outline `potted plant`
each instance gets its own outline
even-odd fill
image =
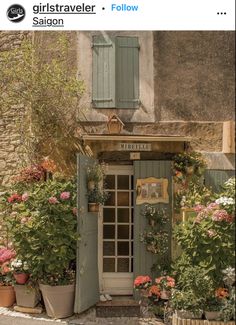
[[[88,193],[88,211],[91,212],[99,212],[99,206],[104,204],[108,198],[108,193],[102,190],[101,190],[96,186],[93,190],[89,190]]]
[[[104,179],[105,175],[105,173],[104,168],[105,170],[105,165],[103,164],[98,164],[96,161],[93,165],[87,168],[87,174],[88,190],[90,191],[94,190],[97,185],[98,187],[99,182],[100,182]]]
[[[168,276],[162,276],[155,279],[156,284],[160,287],[161,293],[160,295],[161,299],[166,299],[166,300],[170,298],[171,293],[171,289],[175,287],[175,279],[167,275]]]
[[[159,254],[164,255],[168,250],[168,233],[163,231],[152,230],[141,233],[140,239],[141,241],[142,242],[146,244],[146,249],[150,252],[154,253],[155,254]]]
[[[196,296],[192,290],[184,291],[176,289],[175,288],[172,292],[171,297],[171,305],[174,310],[175,310],[176,314],[177,317],[185,319],[193,319],[197,318],[198,319],[202,317],[202,312],[201,305],[202,307],[202,302],[201,298],[196,297]]]
[[[0,307],[9,307],[13,305],[15,301],[15,294],[14,289],[12,285],[12,275],[9,264],[10,264],[11,259],[15,257],[15,252],[5,247],[1,247],[3,248],[0,248]]]
[[[29,277],[29,271],[28,273],[29,268],[28,267],[27,262],[23,261],[19,259],[15,259],[11,262],[10,267],[13,273],[13,277],[14,277],[17,284],[25,284],[27,281]]]
[[[141,295],[144,296],[148,297],[149,295],[148,289],[150,288],[152,283],[152,279],[147,275],[144,276],[140,275],[142,276],[137,276],[134,281],[134,286],[135,290],[139,290]]]
[[[16,296],[16,302],[18,306],[27,307],[32,308],[36,306],[39,301],[40,297],[40,295],[38,287],[36,283],[31,279],[30,278],[29,268],[27,262],[24,261],[24,262],[20,259],[14,259],[10,264],[10,268],[13,274],[16,283],[14,284],[14,288]]]
[[[207,320],[216,320],[220,318],[220,311],[222,307],[222,302],[219,298],[214,295],[210,297],[206,300],[206,301],[204,309],[204,313]]]
[[[168,217],[165,209],[161,209],[151,205],[146,205],[142,214],[148,221],[151,226],[153,227],[159,225],[157,226],[161,226],[167,223],[168,219]]]
[[[195,152],[186,152],[179,154],[174,157],[174,169],[175,181],[183,183],[186,179],[187,178],[198,178],[203,174],[205,169],[207,165],[206,162],[202,156],[201,153]]]
[[[32,281],[38,280],[40,285],[48,316],[55,318],[62,318],[67,317],[73,314],[73,309],[75,284],[75,278],[73,270],[71,268],[71,261],[75,259],[76,255],[76,246],[78,238],[77,231],[77,221],[74,212],[76,204],[76,184],[75,180],[62,177],[45,181],[41,181],[19,186],[17,194],[20,199],[14,202],[7,197],[5,201],[6,214],[5,221],[8,225],[9,233],[11,237],[18,256],[23,256],[29,267]]]

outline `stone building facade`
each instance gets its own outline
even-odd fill
[[[225,121],[234,121],[234,102],[235,98],[234,65],[235,58],[234,45],[234,33],[225,31],[219,32],[210,32],[206,31],[190,32],[141,31],[137,32],[80,32],[66,32],[73,44],[70,48],[71,64],[77,64],[79,76],[85,83],[86,90],[80,101],[80,105],[83,111],[83,115],[79,117],[86,132],[94,134],[107,134],[107,120],[112,114],[116,114],[124,123],[123,133],[127,135],[149,135],[191,137],[191,147],[198,151],[223,153],[223,142],[228,140],[230,148],[224,149],[225,153],[233,152],[233,145],[232,124],[224,124]],[[100,35],[106,39],[113,39],[117,37],[137,37],[139,44],[139,98],[140,104],[135,108],[95,108],[93,104],[93,82],[92,78],[93,54],[93,38]],[[0,182],[5,184],[9,182],[10,175],[14,174],[19,164],[20,140],[15,124],[14,109],[1,117],[0,122],[1,131],[0,136],[1,141],[0,148]],[[56,32],[0,32],[0,52],[12,46],[19,46],[24,37],[31,37],[43,51],[44,55],[51,55],[47,51],[47,44],[53,44]],[[170,144],[164,144],[156,151],[163,152],[169,152],[174,151]]]

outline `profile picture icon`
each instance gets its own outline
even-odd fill
[[[7,10],[7,16],[8,20],[14,23],[16,23],[20,22],[24,19],[26,14],[25,10],[22,5],[16,4],[12,4]]]

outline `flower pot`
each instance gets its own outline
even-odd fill
[[[71,316],[73,313],[74,305],[75,285],[53,286],[48,285],[40,284],[40,290],[41,290],[46,309],[47,314],[49,317],[56,318],[65,318]]]
[[[33,308],[37,305],[40,299],[40,293],[38,289],[36,288],[29,288],[28,286],[24,285],[15,285],[14,287],[16,295],[16,301],[18,306]]]
[[[194,168],[195,170],[194,166],[190,166],[186,167],[186,174],[191,175],[194,173]]]
[[[171,292],[167,290],[162,290],[160,294],[160,298],[164,300],[168,300],[170,298]]]
[[[95,181],[91,180],[89,181],[88,182],[88,186],[87,184],[88,190],[93,191],[94,190],[96,185]]]
[[[141,289],[140,291],[140,295],[143,297],[149,297],[149,293],[148,289]]]
[[[207,320],[214,320],[219,319],[220,315],[220,312],[218,311],[205,311],[204,314],[205,312],[205,316]]]
[[[15,294],[13,286],[0,286],[0,307],[9,307],[13,305],[15,301]]]
[[[195,313],[191,311],[185,310],[176,310],[176,316],[183,319],[201,319],[202,317],[202,312],[197,312]]]
[[[99,204],[95,203],[88,203],[88,212],[95,212],[95,213],[99,212]]]
[[[17,284],[21,284],[22,285],[26,283],[29,277],[29,274],[25,273],[14,273],[13,275],[17,283]]]

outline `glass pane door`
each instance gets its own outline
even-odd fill
[[[122,277],[124,279],[123,283],[127,288],[127,279],[131,279],[130,285],[132,289],[133,256],[133,180],[132,169],[127,166],[124,168],[117,166],[117,169],[112,168],[112,170],[108,172],[106,179],[106,190],[109,194],[109,197],[103,208],[103,219],[102,244],[103,250],[102,265],[103,278],[107,279],[105,282],[108,286],[112,286],[112,281],[120,281]],[[109,285],[108,277],[111,280]],[[120,283],[120,287],[122,287],[122,283]]]

